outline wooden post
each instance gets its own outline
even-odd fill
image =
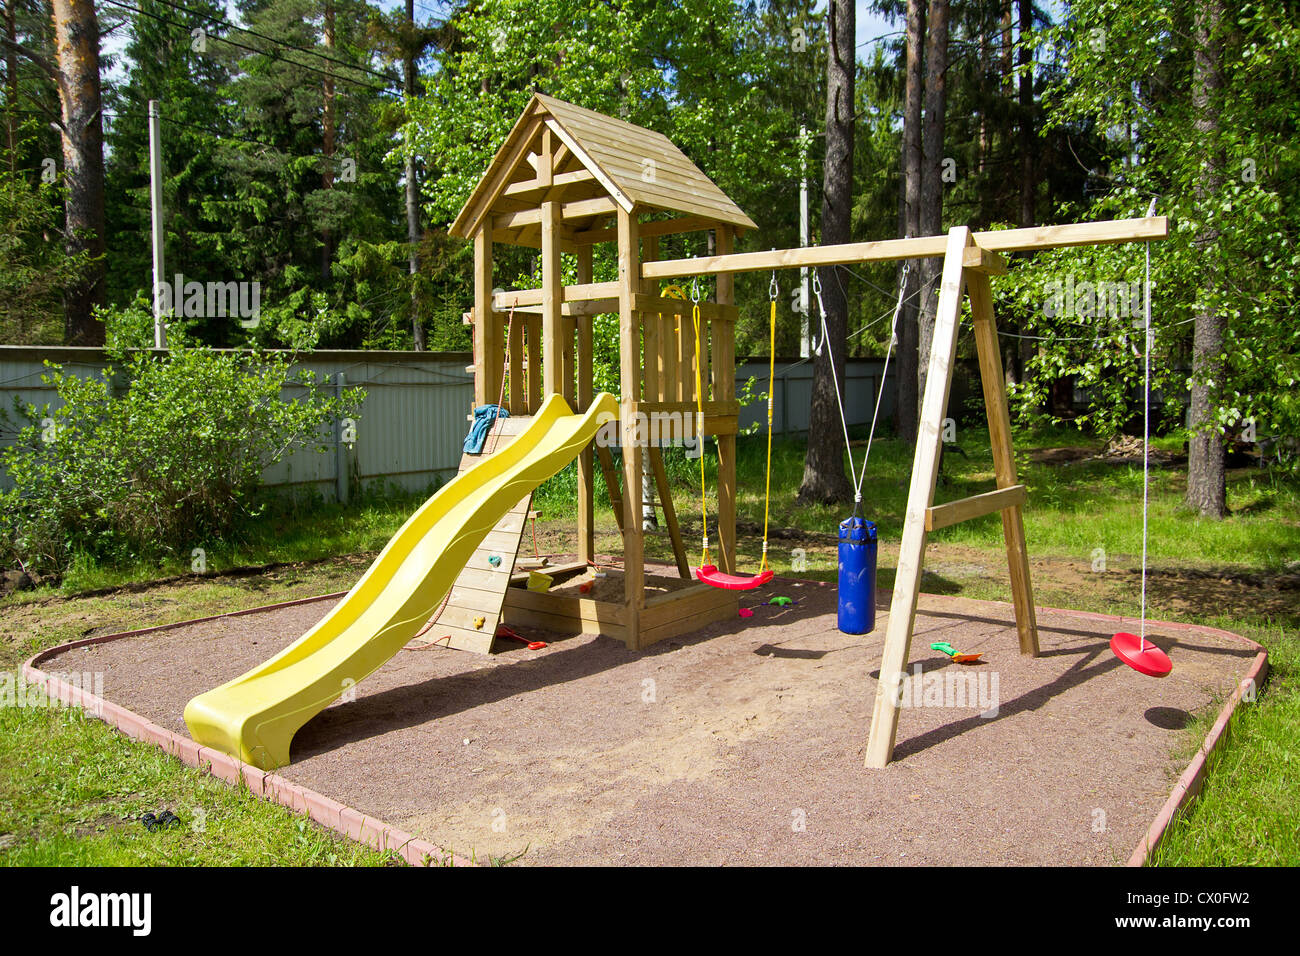
[[[1010,420],[989,279],[984,273],[970,269],[967,281],[997,484],[998,489],[1010,488],[1018,484],[1011,434]],[[1001,511],[1020,650],[1023,655],[1038,656],[1039,646],[1021,504],[1017,503]]]
[[[640,618],[644,605],[644,551],[641,524],[641,490],[643,458],[636,418],[632,411],[641,396],[641,351],[640,316],[634,304],[641,285],[639,227],[635,211],[630,213],[620,207],[617,212],[620,325],[620,382],[622,406],[622,449],[624,473],[623,520],[626,639],[629,647],[638,648],[640,641]]]
[[[736,436],[732,434],[718,436],[718,482],[717,493],[718,553],[719,567],[726,573],[736,573]],[[714,402],[731,402],[735,396],[735,362],[734,323],[714,319],[710,324],[713,330],[713,351],[712,362]],[[720,305],[734,305],[734,275],[721,273],[716,280],[716,302]],[[734,236],[733,227],[724,225],[716,228],[716,248],[719,256],[732,253]],[[700,453],[706,453],[703,444]]]
[[[643,312],[640,317],[643,330],[641,360],[643,383],[643,396],[646,403],[658,402],[662,383],[659,377],[658,354],[660,347],[661,315],[653,312]],[[655,495],[651,493],[652,481],[658,482],[652,474],[655,470],[655,462],[660,460],[660,450],[657,443],[656,429],[652,428],[644,437],[648,442],[643,463],[642,508],[639,518],[644,531],[647,521],[653,525],[657,522],[657,515],[653,503]],[[657,236],[646,236],[641,239],[641,262],[653,261],[659,258],[659,240]],[[658,284],[653,280],[644,280],[640,285],[640,293],[658,298],[657,290]],[[662,500],[662,491],[656,488],[658,495]]]
[[[589,563],[595,557],[594,534],[594,473],[592,444],[580,454],[578,470],[578,559]],[[592,316],[585,315],[577,318],[577,383],[578,411],[584,411],[590,407],[594,398],[594,385],[592,326]],[[593,253],[591,244],[577,247],[577,266],[576,279],[579,284],[591,283],[593,276]]]
[[[542,397],[542,325],[541,316],[530,312],[526,316],[528,364],[527,385],[527,407],[529,414],[535,414],[540,408]]]
[[[562,310],[563,288],[559,234],[561,224],[559,204],[553,201],[542,203],[541,230],[542,290],[542,353],[544,397],[564,393],[564,364],[561,357],[564,337]]]
[[[492,288],[493,256],[490,224],[480,229],[474,236],[474,294],[475,300],[473,333],[476,370],[474,400],[476,406],[496,401],[499,393],[499,382],[493,378],[494,360],[500,346],[497,337],[497,323],[492,308]]]
[[[882,768],[890,762],[897,734],[899,695],[908,659],[921,578],[926,540],[926,513],[932,502],[937,477],[942,433],[956,352],[957,334],[966,277],[963,262],[964,251],[971,241],[970,229],[963,226],[950,230],[943,268],[925,392],[922,405],[894,589],[885,639],[865,761],[868,768]]]
[[[508,383],[508,407],[512,415],[520,415],[525,412],[524,395],[525,383],[523,371],[524,359],[523,349],[526,314],[517,312],[507,320],[507,350],[509,354]]]

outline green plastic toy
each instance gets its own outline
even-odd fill
[[[784,596],[777,596],[770,599],[768,604],[783,607],[793,604],[794,602],[792,598]]]
[[[959,652],[949,642],[939,641],[929,644],[930,648],[941,652],[948,656],[954,661],[958,663],[972,663],[978,661],[982,655],[978,653],[974,654]]]

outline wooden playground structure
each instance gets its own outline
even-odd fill
[[[897,684],[907,666],[928,532],[997,511],[1001,515],[1021,654],[1038,656],[1038,638],[1022,516],[1027,491],[1017,477],[989,278],[1007,271],[1003,252],[1163,239],[1169,228],[1164,217],[980,232],[956,226],[946,235],[736,254],[735,239],[756,225],[664,135],[536,93],[521,115],[449,231],[474,242],[475,405],[502,403],[515,419],[533,414],[547,395],[562,394],[573,409],[587,409],[593,400],[593,315],[619,315],[621,490],[609,448],[599,440],[581,454],[578,469],[578,561],[551,574],[578,573],[594,559],[594,467],[602,467],[623,538],[623,600],[618,604],[506,586],[494,613],[564,633],[603,632],[636,650],[737,614],[736,593],[697,583],[646,598],[641,484],[647,469],[654,480],[681,578],[691,579],[691,566],[677,521],[654,421],[672,420],[682,438],[715,436],[718,455],[716,555],[722,572],[736,571],[736,435],[740,408],[735,398],[735,273],[943,257],[942,278],[896,577],[866,756],[867,767],[883,767],[891,760],[898,722]],[[996,490],[936,506],[933,495],[964,300],[970,303],[996,476]],[[494,292],[493,247],[497,242],[540,249],[541,288]],[[690,301],[661,294],[660,282],[716,276],[712,303],[700,301],[699,369]],[[716,256],[659,260],[659,236],[712,230]],[[618,279],[593,282],[593,246],[617,243]],[[576,282],[563,282],[565,254],[576,259]],[[641,216],[668,212],[672,217],[642,222]]]

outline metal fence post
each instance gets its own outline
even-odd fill
[[[344,420],[340,417],[336,423],[336,496],[339,503],[345,505],[349,502],[349,461],[348,450],[344,440]],[[335,375],[335,389],[336,397],[341,401],[344,395],[346,384],[346,376],[342,371]]]

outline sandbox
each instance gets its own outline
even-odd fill
[[[301,729],[281,778],[465,859],[519,854],[521,864],[1114,864],[1126,862],[1170,803],[1171,788],[1195,789],[1202,767],[1188,767],[1186,723],[1194,713],[1236,702],[1244,681],[1261,679],[1266,660],[1257,644],[1219,630],[1153,623],[1147,633],[1174,659],[1174,674],[1156,681],[1124,667],[1106,647],[1111,634],[1132,620],[1040,608],[1041,657],[1021,657],[1010,604],[923,595],[917,619],[893,764],[864,770],[863,759],[882,644],[884,607],[875,634],[852,638],[837,631],[833,586],[779,578],[765,593],[741,600],[754,616],[724,621],[637,653],[600,634],[563,638],[530,629],[526,636],[551,641],[543,651],[514,644],[492,657],[433,647],[404,651]],[[57,648],[33,659],[28,673],[103,672],[104,699],[189,742],[181,714],[188,699],[268,658],[319,620],[338,597],[326,598]],[[958,666],[928,644],[940,640],[985,657],[979,665]],[[778,593],[798,602],[784,608],[760,603]]]

